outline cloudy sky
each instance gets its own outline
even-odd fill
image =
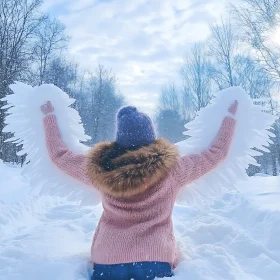
[[[194,42],[205,40],[209,35],[209,24],[218,20],[225,9],[225,0],[89,0],[45,0],[44,9],[56,17],[65,24],[67,33],[72,37],[69,49],[71,55],[83,68],[93,69],[100,63],[111,69],[116,73],[120,90],[125,96],[129,104],[135,105],[148,112],[153,112],[162,85],[176,79],[185,54]]]

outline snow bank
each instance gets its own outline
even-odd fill
[[[0,203],[3,198],[5,202],[6,203],[11,202],[15,200],[19,200],[23,199],[27,196],[30,195],[30,189],[28,181],[23,177],[18,175],[20,170],[18,166],[16,165],[8,165],[4,164],[0,159]]]
[[[253,203],[264,209],[276,210],[280,211],[280,177],[272,177],[262,173],[262,177],[259,173],[258,176],[251,177],[249,182],[245,185],[241,183],[242,184],[237,184],[237,189],[248,199]],[[280,243],[280,238],[279,241]]]

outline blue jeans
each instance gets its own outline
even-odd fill
[[[133,278],[135,280],[152,280],[156,278],[171,277],[174,275],[171,267],[169,263],[161,262],[136,262],[134,263],[129,263],[109,265],[94,264],[94,268],[93,273],[91,280],[129,280]]]

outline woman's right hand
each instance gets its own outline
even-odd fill
[[[44,115],[47,115],[54,112],[54,109],[50,101],[47,102],[47,103],[41,106],[41,110]]]
[[[238,102],[236,99],[235,102],[229,107],[228,112],[232,114],[234,117],[236,113],[238,108]]]

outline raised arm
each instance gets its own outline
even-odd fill
[[[49,155],[53,163],[60,169],[72,177],[88,185],[92,185],[86,173],[86,162],[87,160],[85,155],[75,154],[68,149],[63,142],[61,138],[55,115],[54,114],[54,109],[49,101],[48,103],[42,106],[41,110],[45,115],[43,122],[44,123],[45,135],[46,143]]]
[[[236,121],[231,117],[226,117],[223,121],[217,136],[216,137],[209,149],[205,151],[200,154],[195,154],[183,156],[176,167],[173,171],[177,184],[175,188],[179,188],[187,184],[192,182],[212,170],[216,168],[226,157],[230,148],[234,133]],[[235,115],[237,108],[238,104],[237,101],[229,108],[229,112],[233,115]]]

